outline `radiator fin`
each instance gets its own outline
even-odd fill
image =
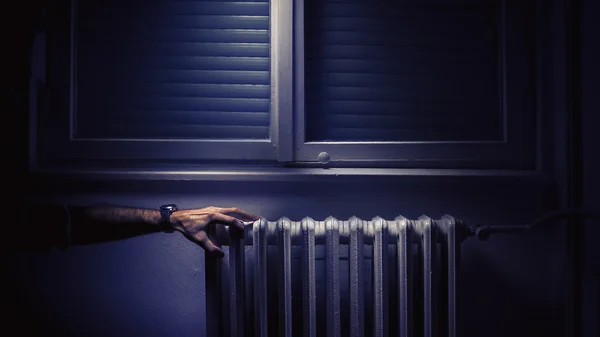
[[[245,302],[245,257],[244,240],[240,230],[230,230],[230,235],[229,270],[230,304],[229,308],[230,312],[230,336],[235,337],[244,337]]]
[[[303,319],[304,324],[303,329],[305,337],[316,337],[316,286],[315,281],[316,277],[315,266],[315,221],[310,218],[304,218],[302,222],[303,242],[302,246],[303,250],[303,260],[302,258],[303,272],[302,276],[303,284],[303,308],[304,312]]]
[[[291,315],[292,309],[292,296],[291,279],[292,275],[291,264],[291,232],[292,224],[290,220],[284,217],[277,222],[278,234],[278,253],[280,261],[279,262],[279,287],[278,285],[279,294],[278,298],[279,302],[279,336],[284,337],[292,337],[292,319]]]
[[[412,336],[412,311],[412,297],[408,295],[412,293],[412,280],[409,275],[412,275],[412,260],[411,256],[412,252],[412,235],[411,226],[409,226],[409,220],[403,217],[396,217],[398,232],[396,248],[397,252],[398,289],[398,333],[400,337],[405,337]]]
[[[364,258],[363,247],[364,246],[363,221],[358,218],[354,217],[349,220],[350,224],[350,244],[349,251],[350,277],[349,281],[350,287],[350,337],[362,337],[364,334],[364,297],[363,262]]]
[[[372,223],[374,227],[373,261],[374,279],[373,283],[374,305],[374,337],[383,337],[389,335],[388,320],[388,303],[389,299],[388,280],[388,239],[387,222],[383,219],[378,217],[373,219]]]
[[[330,217],[325,221],[326,239],[326,255],[327,309],[327,336],[336,337],[340,337],[341,329],[340,304],[340,291],[339,268],[339,223],[337,219]]]
[[[255,256],[256,263],[254,269],[255,273],[254,286],[255,290],[254,294],[255,312],[255,337],[268,337],[267,304],[267,237],[268,223],[264,218],[254,223],[253,228],[253,236]],[[209,324],[213,322],[208,321]]]

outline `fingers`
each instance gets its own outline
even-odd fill
[[[253,214],[247,212],[238,208],[233,207],[231,208],[221,208],[220,213],[233,216],[240,219],[247,221],[255,221],[259,220],[260,217]]]
[[[232,225],[243,231],[244,230],[244,226],[243,222],[236,218],[232,216],[223,214],[221,213],[215,213],[211,215],[211,220],[215,222],[230,226]]]
[[[197,241],[200,246],[208,253],[214,256],[221,258],[224,256],[224,252],[218,247],[206,236],[201,236]]]

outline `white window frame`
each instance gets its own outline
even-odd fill
[[[278,28],[285,25],[279,21],[287,15],[282,7],[287,1],[274,0],[270,2],[271,59],[270,84],[271,95],[269,139],[159,139],[79,138],[75,136],[75,119],[77,115],[77,52],[77,0],[70,0],[70,64],[68,93],[69,99],[68,111],[53,112],[61,122],[57,123],[58,127],[46,128],[42,137],[38,132],[40,128],[35,124],[43,119],[38,115],[36,100],[38,87],[32,86],[32,101],[30,130],[34,136],[30,148],[30,168],[35,171],[40,170],[44,164],[40,163],[38,155],[51,156],[56,162],[66,162],[96,160],[130,161],[141,160],[167,161],[171,160],[212,161],[230,160],[241,161],[291,161],[291,149],[281,149],[292,138],[288,137],[291,126],[287,121],[291,119],[291,112],[283,111],[281,102],[291,99],[291,78],[286,78],[286,67],[291,67],[291,61],[279,56],[279,51],[286,45],[281,40],[285,38],[285,32],[279,33]],[[45,74],[46,70],[41,68],[40,75]],[[118,147],[118,151],[113,150]]]
[[[503,139],[498,141],[376,141],[357,142],[353,141],[306,141],[305,132],[306,117],[304,99],[304,0],[280,0],[281,7],[293,7],[293,19],[289,21],[278,21],[284,24],[278,30],[287,32],[288,27],[287,22],[295,22],[293,35],[294,47],[294,69],[287,74],[294,78],[294,106],[287,104],[285,110],[294,110],[294,142],[293,161],[297,163],[318,164],[318,157],[321,152],[327,152],[330,157],[330,164],[339,166],[412,167],[521,169],[530,169],[535,163],[535,145],[528,149],[524,146],[527,130],[523,119],[529,113],[521,113],[515,109],[515,97],[521,95],[524,88],[517,86],[521,83],[511,77],[519,74],[505,72],[508,63],[517,67],[523,67],[518,51],[508,48],[509,36],[507,19],[511,14],[505,0],[501,0],[500,19],[500,48],[501,100],[500,104],[504,122],[503,129]],[[287,61],[293,48],[284,49],[280,46],[279,57]],[[287,102],[288,96],[279,98]],[[281,113],[284,104],[279,104]]]

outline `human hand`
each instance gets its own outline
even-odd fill
[[[259,217],[237,208],[223,208],[211,206],[206,208],[198,209],[178,210],[172,213],[170,218],[171,226],[176,230],[182,233],[189,240],[196,243],[209,253],[219,257],[224,257],[224,252],[211,241],[208,236],[208,231],[211,225],[215,225],[218,231],[220,226],[233,226],[238,229],[243,233],[244,227],[243,221],[257,221]]]

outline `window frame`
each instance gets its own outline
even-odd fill
[[[328,152],[330,159],[329,165],[333,166],[410,168],[415,167],[440,168],[509,169],[521,169],[530,170],[535,169],[537,143],[530,144],[526,141],[532,130],[539,127],[537,116],[539,107],[535,105],[535,111],[519,111],[514,106],[521,103],[516,97],[521,96],[526,89],[515,71],[505,72],[507,68],[526,68],[517,48],[509,48],[510,37],[519,32],[509,31],[508,17],[515,14],[510,11],[506,0],[499,0],[500,27],[499,32],[499,71],[501,83],[500,104],[503,120],[503,139],[498,141],[439,141],[435,142],[395,141],[384,142],[378,141],[351,142],[347,141],[306,141],[305,134],[304,67],[304,0],[280,0],[287,3],[294,1],[294,37],[294,70],[288,75],[294,77],[294,107],[287,107],[294,110],[294,148],[293,161],[299,164],[303,163],[307,165],[318,164],[318,157],[321,152]],[[531,125],[524,120],[535,113],[536,121]],[[533,49],[536,64],[539,50]],[[533,83],[537,89],[538,84],[535,78]],[[535,24],[533,29],[539,28]]]
[[[68,34],[69,42],[68,55],[61,55],[68,58],[68,76],[63,74],[51,90],[60,97],[69,97],[60,101],[58,109],[52,106],[41,114],[38,108],[43,104],[37,100],[41,96],[44,89],[36,85],[31,86],[30,130],[32,134],[30,149],[30,169],[34,171],[43,170],[45,166],[59,166],[78,161],[94,160],[149,161],[198,161],[202,162],[235,160],[240,161],[287,161],[291,159],[289,150],[283,151],[279,145],[286,142],[285,136],[289,131],[290,125],[282,120],[282,116],[286,116],[286,112],[280,112],[282,107],[279,103],[281,98],[285,97],[286,91],[291,97],[291,89],[286,89],[289,84],[282,71],[277,71],[281,68],[278,49],[281,38],[274,27],[280,27],[284,25],[280,21],[280,1],[274,0],[269,2],[270,14],[270,89],[271,93],[269,138],[265,139],[132,139],[110,138],[75,138],[75,119],[77,115],[76,93],[77,89],[77,4],[79,0],[69,0],[60,5],[58,11],[69,11]],[[48,65],[41,65],[32,76],[45,78]],[[114,151],[114,147],[119,147],[119,151]]]

